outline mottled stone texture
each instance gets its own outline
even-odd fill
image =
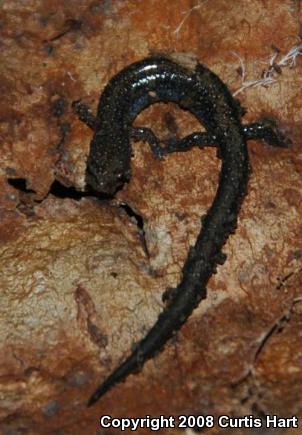
[[[154,52],[183,52],[192,54],[218,74],[235,93],[245,81],[260,79],[277,47],[280,51],[275,64],[295,45],[300,43],[301,25],[300,1],[288,0],[193,0],[2,0],[0,4],[0,84],[1,90],[0,113],[0,251],[0,434],[97,434],[99,415],[128,416],[198,414],[262,415],[272,413],[282,416],[302,415],[302,223],[302,154],[301,139],[302,127],[301,58],[291,68],[288,63],[274,71],[275,84],[247,88],[236,96],[247,110],[244,121],[252,121],[264,115],[275,117],[293,142],[292,149],[279,150],[254,142],[249,143],[252,168],[248,194],[242,206],[237,232],[230,237],[224,249],[228,259],[209,282],[208,296],[176,336],[156,359],[148,362],[142,372],[113,389],[94,408],[86,409],[86,401],[95,388],[128,353],[132,346],[152,325],[162,308],[161,296],[165,288],[178,284],[183,261],[200,228],[200,216],[206,213],[216,189],[219,171],[215,150],[199,150],[169,155],[163,162],[153,159],[147,144],[133,144],[132,180],[111,202],[102,201],[85,192],[85,165],[92,133],[73,113],[70,103],[80,99],[95,111],[100,93],[109,78],[125,66]],[[141,114],[135,124],[151,127],[162,138],[181,136],[200,128],[196,120],[173,105],[158,104]],[[223,434],[227,432],[215,426],[208,434]],[[241,434],[251,432],[231,429],[227,433]],[[245,64],[244,78],[238,55]],[[266,434],[263,429],[251,433]]]

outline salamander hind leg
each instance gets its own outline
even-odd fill
[[[163,155],[175,152],[185,152],[195,147],[203,148],[206,147],[216,147],[217,145],[215,144],[216,140],[215,136],[212,135],[206,132],[195,132],[181,139],[171,139],[164,141],[165,147],[162,148]]]

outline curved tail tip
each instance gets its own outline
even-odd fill
[[[87,407],[90,407],[96,403],[99,398],[100,398],[100,396],[102,395],[97,392],[95,392],[90,398],[87,403]]]
[[[93,405],[108,391],[111,386],[111,383],[105,381],[102,385],[97,388],[90,398],[87,403],[87,407],[89,407]]]

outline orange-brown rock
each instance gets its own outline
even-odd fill
[[[292,0],[214,0],[145,0],[87,0],[69,1],[47,0],[2,0],[0,7],[1,20],[0,185],[0,432],[6,435],[26,434],[97,434],[100,415],[131,417],[189,414],[201,414],[263,417],[267,413],[283,417],[302,416],[302,338],[301,334],[302,310],[302,168],[301,135],[302,131],[301,56],[290,51],[301,43],[301,2]],[[243,122],[250,122],[264,115],[276,118],[293,143],[291,149],[278,149],[253,141],[249,142],[252,170],[248,194],[241,209],[237,230],[228,240],[224,248],[228,260],[209,281],[208,295],[176,336],[155,359],[148,362],[141,373],[129,377],[126,382],[115,387],[92,408],[86,409],[87,400],[96,387],[129,352],[134,343],[146,333],[163,307],[161,296],[165,289],[179,282],[184,260],[200,229],[200,217],[205,214],[215,193],[219,172],[219,162],[213,149],[171,154],[162,161],[154,160],[146,143],[133,144],[132,175],[131,182],[110,201],[101,201],[85,190],[86,160],[92,133],[74,114],[71,107],[73,101],[82,100],[95,112],[100,94],[109,79],[123,67],[154,52],[178,52],[192,55],[219,75],[247,110]],[[200,128],[195,119],[174,105],[157,104],[140,114],[135,123],[152,128],[160,138],[182,136]],[[216,425],[208,434],[223,434],[227,431]],[[251,430],[231,429],[227,433],[242,434]],[[261,82],[268,71],[274,82]],[[299,433],[278,429],[275,434]],[[143,220],[144,232],[135,214]],[[166,429],[162,433],[179,433]]]

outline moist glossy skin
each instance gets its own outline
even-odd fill
[[[246,136],[240,122],[241,108],[231,95],[228,89],[218,77],[204,66],[198,64],[195,69],[188,69],[167,58],[153,57],[130,65],[115,76],[106,87],[100,99],[88,164],[88,181],[95,189],[111,195],[126,181],[130,179],[130,167],[131,149],[129,141],[133,121],[140,112],[151,104],[160,101],[166,102],[171,101],[194,114],[207,130],[206,137],[214,140],[219,149],[222,162],[218,189],[213,202],[202,222],[202,228],[194,246],[191,247],[182,270],[182,278],[178,286],[168,292],[169,302],[155,324],[130,355],[104,382],[95,392],[87,405],[92,405],[115,384],[122,381],[131,373],[135,372],[143,366],[144,362],[154,356],[187,319],[200,301],[206,297],[206,284],[218,265],[224,263],[225,257],[221,250],[229,234],[235,230],[241,202],[246,192],[249,172],[249,163],[245,136],[252,138],[253,131],[246,129]],[[255,124],[257,134],[261,136],[259,126]]]
[[[237,136],[242,137],[238,113],[238,108],[227,89],[217,76],[201,65],[197,66],[196,70],[189,70],[172,61],[165,58],[149,58],[131,65],[115,76],[106,87],[100,99],[96,121],[95,132],[91,145],[90,154],[88,160],[88,182],[97,190],[111,195],[126,181],[130,180],[130,166],[131,148],[129,143],[130,133],[133,121],[140,112],[151,104],[160,101],[166,102],[171,101],[192,112],[203,124],[209,132],[216,135],[222,149],[232,146],[229,140],[232,135],[232,141],[239,142],[234,136],[237,129]],[[238,158],[237,151],[233,146],[232,154]],[[234,133],[228,132],[230,127]]]

